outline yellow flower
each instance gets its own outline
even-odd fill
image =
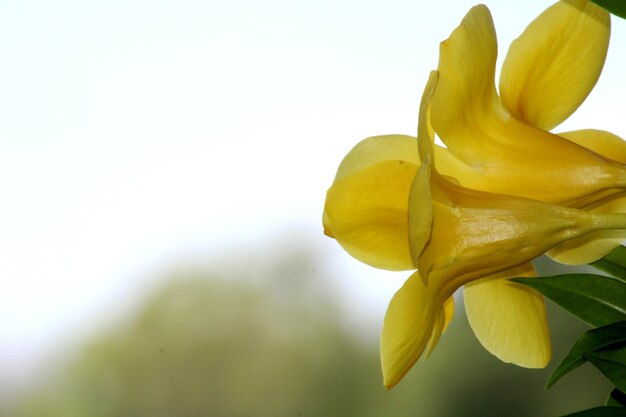
[[[605,10],[586,0],[569,0],[556,3],[540,15],[511,46],[504,62],[500,79],[500,98],[495,89],[495,70],[497,47],[495,31],[489,10],[483,5],[471,9],[460,25],[441,46],[439,66],[440,80],[432,101],[432,124],[447,148],[440,150],[439,160],[442,172],[458,179],[463,185],[474,189],[522,196],[598,212],[626,212],[626,206],[626,142],[611,133],[597,130],[580,130],[557,135],[547,132],[574,112],[591,91],[601,72],[607,52],[610,34],[610,16]],[[626,238],[625,232],[597,232],[556,248],[549,253],[558,261],[574,264],[589,263],[602,257]]]
[[[438,76],[434,71],[425,90],[420,109],[418,140],[409,136],[393,135],[366,139],[354,148],[341,164],[334,182],[328,191],[324,215],[325,232],[336,239],[354,257],[377,267],[392,269],[418,269],[392,299],[385,318],[381,340],[381,357],[385,387],[392,388],[424,352],[432,350],[452,316],[452,294],[465,284],[466,309],[473,329],[483,345],[502,360],[529,367],[544,367],[550,358],[550,345],[542,297],[532,290],[501,279],[534,274],[530,261],[560,242],[598,230],[626,229],[626,216],[588,212],[544,203],[525,198],[471,190],[438,173],[435,163],[433,137],[428,125],[428,105]]]

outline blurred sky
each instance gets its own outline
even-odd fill
[[[322,237],[320,223],[324,194],[342,157],[359,139],[378,134],[416,132],[417,104],[429,71],[437,66],[438,44],[455,28],[474,1],[421,2],[416,0],[366,1],[139,1],[0,0],[0,367],[15,367],[41,354],[62,337],[113,311],[162,269],[182,260],[218,257],[241,246],[260,245],[279,248],[283,235],[295,234],[329,254],[328,263],[350,277],[345,292],[381,311],[404,277],[373,270],[348,257],[332,240]],[[599,84],[584,105],[559,130],[596,126],[626,137],[624,109],[626,62],[626,21],[613,18],[613,34],[609,57]],[[500,62],[509,44],[533,18],[552,2],[489,1],[500,40]]]

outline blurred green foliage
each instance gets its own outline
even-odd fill
[[[230,417],[433,416],[437,417],[482,416],[553,416],[601,404],[609,389],[601,376],[585,365],[545,392],[544,387],[547,378],[585,326],[549,304],[555,350],[551,368],[543,370],[528,370],[502,363],[485,351],[472,335],[459,301],[456,316],[431,358],[418,364],[401,384],[390,392],[384,392],[380,375],[377,339],[358,334],[339,308],[330,274],[319,272],[312,257],[305,253],[284,251],[285,255],[266,268],[255,268],[250,258],[235,259],[230,267],[217,266],[174,273],[160,289],[146,299],[135,313],[81,346],[49,377],[14,402],[10,417],[167,417],[207,416]],[[254,280],[244,279],[248,275],[256,275]]]

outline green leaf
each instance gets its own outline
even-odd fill
[[[593,2],[602,7],[611,13],[620,17],[626,18],[626,0],[592,0]]]
[[[586,354],[622,342],[626,342],[626,320],[584,332],[580,338],[576,341],[571,350],[565,358],[552,374],[549,379],[546,385],[546,389],[550,387],[563,376],[584,363],[586,360],[584,356]]]
[[[626,408],[618,407],[608,407],[598,407],[575,413],[567,415],[563,417],[626,417]]]
[[[614,278],[590,274],[567,274],[547,277],[529,278],[512,278],[511,280],[528,286],[537,290],[563,308],[594,327],[600,327],[626,319],[626,284]]]
[[[590,265],[598,269],[611,274],[622,281],[626,282],[626,247],[620,245],[617,247],[602,259],[592,263]]]
[[[607,406],[622,407],[626,407],[626,394],[615,387],[611,392],[608,397],[605,405]]]
[[[584,354],[585,358],[588,360],[606,376],[609,381],[615,385],[620,391],[626,391],[626,346],[620,349],[608,351],[598,351]]]

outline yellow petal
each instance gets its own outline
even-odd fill
[[[363,140],[356,145],[344,158],[340,164],[335,179],[335,181],[383,161],[394,160],[400,160],[410,162],[419,166],[419,159],[417,145],[417,138],[412,136],[393,134],[370,137]]]
[[[422,95],[419,109],[418,124],[418,145],[420,158],[423,162],[427,157],[432,159],[434,151],[434,131],[430,122],[430,104],[438,79],[438,71],[431,71]]]
[[[436,71],[432,71],[423,93],[420,106],[418,128],[418,145],[420,157],[422,163],[419,170],[412,183],[409,198],[409,237],[413,262],[416,266],[420,255],[430,238],[433,214],[430,187],[430,172],[434,149],[434,132],[430,129],[428,117],[431,97],[437,82],[438,75]]]
[[[432,288],[423,284],[418,272],[416,272],[407,280],[403,286],[394,296],[391,301],[385,316],[381,337],[381,361],[385,388],[390,389],[400,381],[422,354],[431,336],[435,322],[436,317],[443,307],[443,301],[438,301],[432,292]]]
[[[475,134],[467,138],[463,135],[457,134],[458,130],[467,127],[471,129],[476,124],[475,119],[481,119],[485,117],[482,112],[492,110],[498,100],[495,88],[495,66],[497,55],[497,44],[495,31],[489,10],[483,4],[472,8],[449,38],[440,44],[439,79],[431,102],[431,121],[436,131],[455,155],[470,165],[475,166],[480,165],[483,156],[476,156],[477,146],[471,146],[482,138]],[[471,143],[465,143],[469,139]]]
[[[344,158],[340,164],[334,180],[335,181],[358,172],[379,162],[390,160],[401,160],[410,162],[419,165],[419,158],[417,150],[417,138],[413,136],[392,134],[393,135],[383,135],[366,138],[353,147],[349,153]],[[330,237],[334,237],[332,231],[329,227],[330,221],[326,212],[324,210],[323,217],[324,233]]]
[[[612,250],[623,243],[626,239],[626,231],[622,230],[602,230],[592,232],[575,239],[568,240],[556,246],[547,252],[547,255],[557,262],[567,264],[578,265],[587,264],[598,260],[605,256]],[[626,193],[621,193],[609,197],[597,203],[591,207],[586,208],[585,211],[597,213],[626,213]]]
[[[610,20],[609,13],[587,0],[569,0],[558,2],[545,11],[527,27],[521,36],[512,43],[503,65],[500,81],[500,91],[504,105],[517,118],[539,128],[549,130],[562,122],[576,110],[595,86],[605,61],[610,35]]]
[[[452,296],[445,301],[444,306],[444,319],[443,332],[445,332],[454,315],[454,297]]]
[[[350,255],[374,267],[392,270],[401,270],[414,269],[409,243],[408,226],[408,203],[410,186],[418,168],[416,165],[403,161],[384,161],[337,180],[328,191],[325,204],[324,227]]]
[[[626,142],[618,136],[606,131],[591,129],[579,130],[559,133],[558,135],[595,152],[605,157],[621,163],[626,164]]]
[[[535,272],[531,263],[464,285],[465,306],[469,322],[475,334],[483,346],[502,361],[530,368],[542,368],[548,364],[551,354],[550,341],[543,298],[538,292],[525,286],[507,281],[505,278],[517,276],[534,276]]]
[[[420,167],[412,182],[407,203],[408,216],[409,240],[412,259],[414,265],[418,265],[420,255],[430,239],[433,216],[433,207],[430,186],[431,165],[430,163],[431,159],[428,155]],[[423,275],[424,283],[426,283],[427,276]]]
[[[438,343],[442,334],[444,333],[453,317],[454,313],[454,297],[450,296],[445,302],[443,307],[440,312],[438,316],[425,352],[427,358],[429,357],[434,349]]]

